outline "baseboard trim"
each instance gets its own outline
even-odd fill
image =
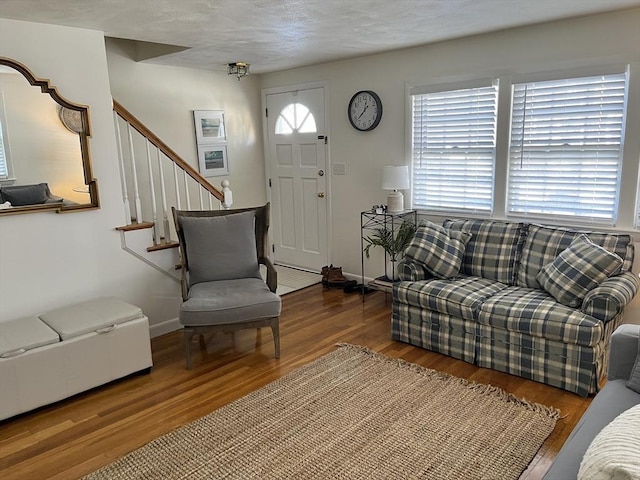
[[[182,329],[181,325],[178,318],[174,318],[158,324],[151,325],[149,331],[150,329],[150,337],[154,338],[171,332]]]

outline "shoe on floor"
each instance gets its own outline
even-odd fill
[[[324,286],[339,288],[343,288],[348,280],[343,276],[341,267],[333,267],[332,265],[328,267],[326,273],[326,277],[324,277],[322,282]]]
[[[357,291],[360,286],[362,285],[359,286],[356,280],[347,280],[343,288],[344,293],[351,293]]]

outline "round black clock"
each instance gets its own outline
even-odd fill
[[[349,103],[348,110],[348,117],[351,124],[354,128],[360,131],[370,131],[377,127],[381,120],[383,108],[380,98],[375,92],[368,90],[360,91],[353,95]]]

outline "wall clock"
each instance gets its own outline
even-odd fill
[[[348,110],[348,117],[351,124],[354,128],[360,131],[370,131],[377,127],[381,120],[383,108],[380,98],[375,92],[368,90],[364,90],[354,94],[349,103]]]

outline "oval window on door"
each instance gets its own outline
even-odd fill
[[[313,115],[307,107],[300,103],[294,103],[286,106],[280,113],[276,121],[275,130],[275,134],[279,134],[284,135],[294,133],[317,133],[316,123]]]

